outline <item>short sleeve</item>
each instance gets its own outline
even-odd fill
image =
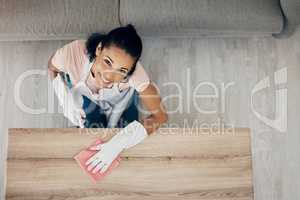
[[[129,85],[134,88],[135,88],[136,91],[141,92],[145,90],[148,86],[150,83],[150,79],[147,73],[144,69],[144,68],[140,62],[139,60],[136,65],[136,69],[135,70],[129,79]]]
[[[86,57],[87,59],[86,53],[84,40],[75,40],[71,42],[66,44],[62,47],[57,50],[53,56],[51,61],[54,66],[61,71],[65,72],[70,73],[70,75],[76,79],[80,77],[81,70],[83,69],[84,62],[86,62]]]

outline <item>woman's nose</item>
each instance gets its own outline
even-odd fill
[[[108,72],[103,75],[104,77],[104,81],[107,82],[114,82],[114,76],[112,72]]]

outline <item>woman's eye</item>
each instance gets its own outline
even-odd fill
[[[107,65],[111,66],[111,63],[109,61],[105,59],[104,61]]]
[[[122,74],[126,74],[128,72],[125,70],[119,70]]]

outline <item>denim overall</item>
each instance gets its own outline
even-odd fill
[[[91,90],[87,87],[86,81],[89,75],[93,62],[87,62],[84,68],[84,74],[79,82],[73,87],[74,96],[78,98],[75,99],[81,99],[80,105],[81,105],[86,114],[86,120],[84,126],[87,128],[120,128],[124,127],[129,123],[135,120],[138,120],[138,111],[137,107],[138,103],[138,94],[134,88],[130,87],[120,91],[117,83],[113,84],[112,88],[103,88],[99,90],[99,94],[93,94]],[[67,83],[68,87],[72,87],[68,74],[64,74],[63,78]]]

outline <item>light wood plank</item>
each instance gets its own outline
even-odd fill
[[[207,129],[175,128],[161,128],[141,143],[132,148],[125,151],[120,155],[123,157],[196,157],[209,157],[218,158],[237,156],[246,156],[251,155],[250,146],[250,130],[247,128],[228,129],[221,133],[217,132],[211,132]],[[109,140],[113,135],[117,133],[119,129],[58,129],[9,129],[8,158],[71,158],[81,149],[85,148],[97,138],[101,138],[105,141]]]
[[[121,200],[155,200],[192,200],[249,200],[253,199],[252,192],[253,192],[251,188],[235,188],[237,189],[208,190],[201,190],[189,193],[179,193],[175,194],[169,193],[154,193],[132,192],[106,191],[96,190],[89,190],[79,191],[75,194],[57,194],[49,196],[47,195],[32,193],[33,194],[7,196],[6,200],[47,200],[51,199],[60,200],[72,199],[73,200]]]
[[[252,195],[251,188],[252,190],[251,157],[237,157],[235,158],[213,159],[190,159],[142,158],[135,158],[123,159],[120,166],[112,174],[96,184],[95,184],[83,173],[74,160],[70,159],[29,159],[21,160],[9,159],[7,164],[8,168],[7,173],[7,199],[20,199],[20,196],[41,195],[45,198],[62,199],[66,197],[73,199],[95,199],[97,195],[107,195],[112,199],[116,198],[112,194],[131,195],[137,199],[145,196],[149,198],[153,195],[163,196],[168,195],[184,198],[197,199],[250,199]]]

